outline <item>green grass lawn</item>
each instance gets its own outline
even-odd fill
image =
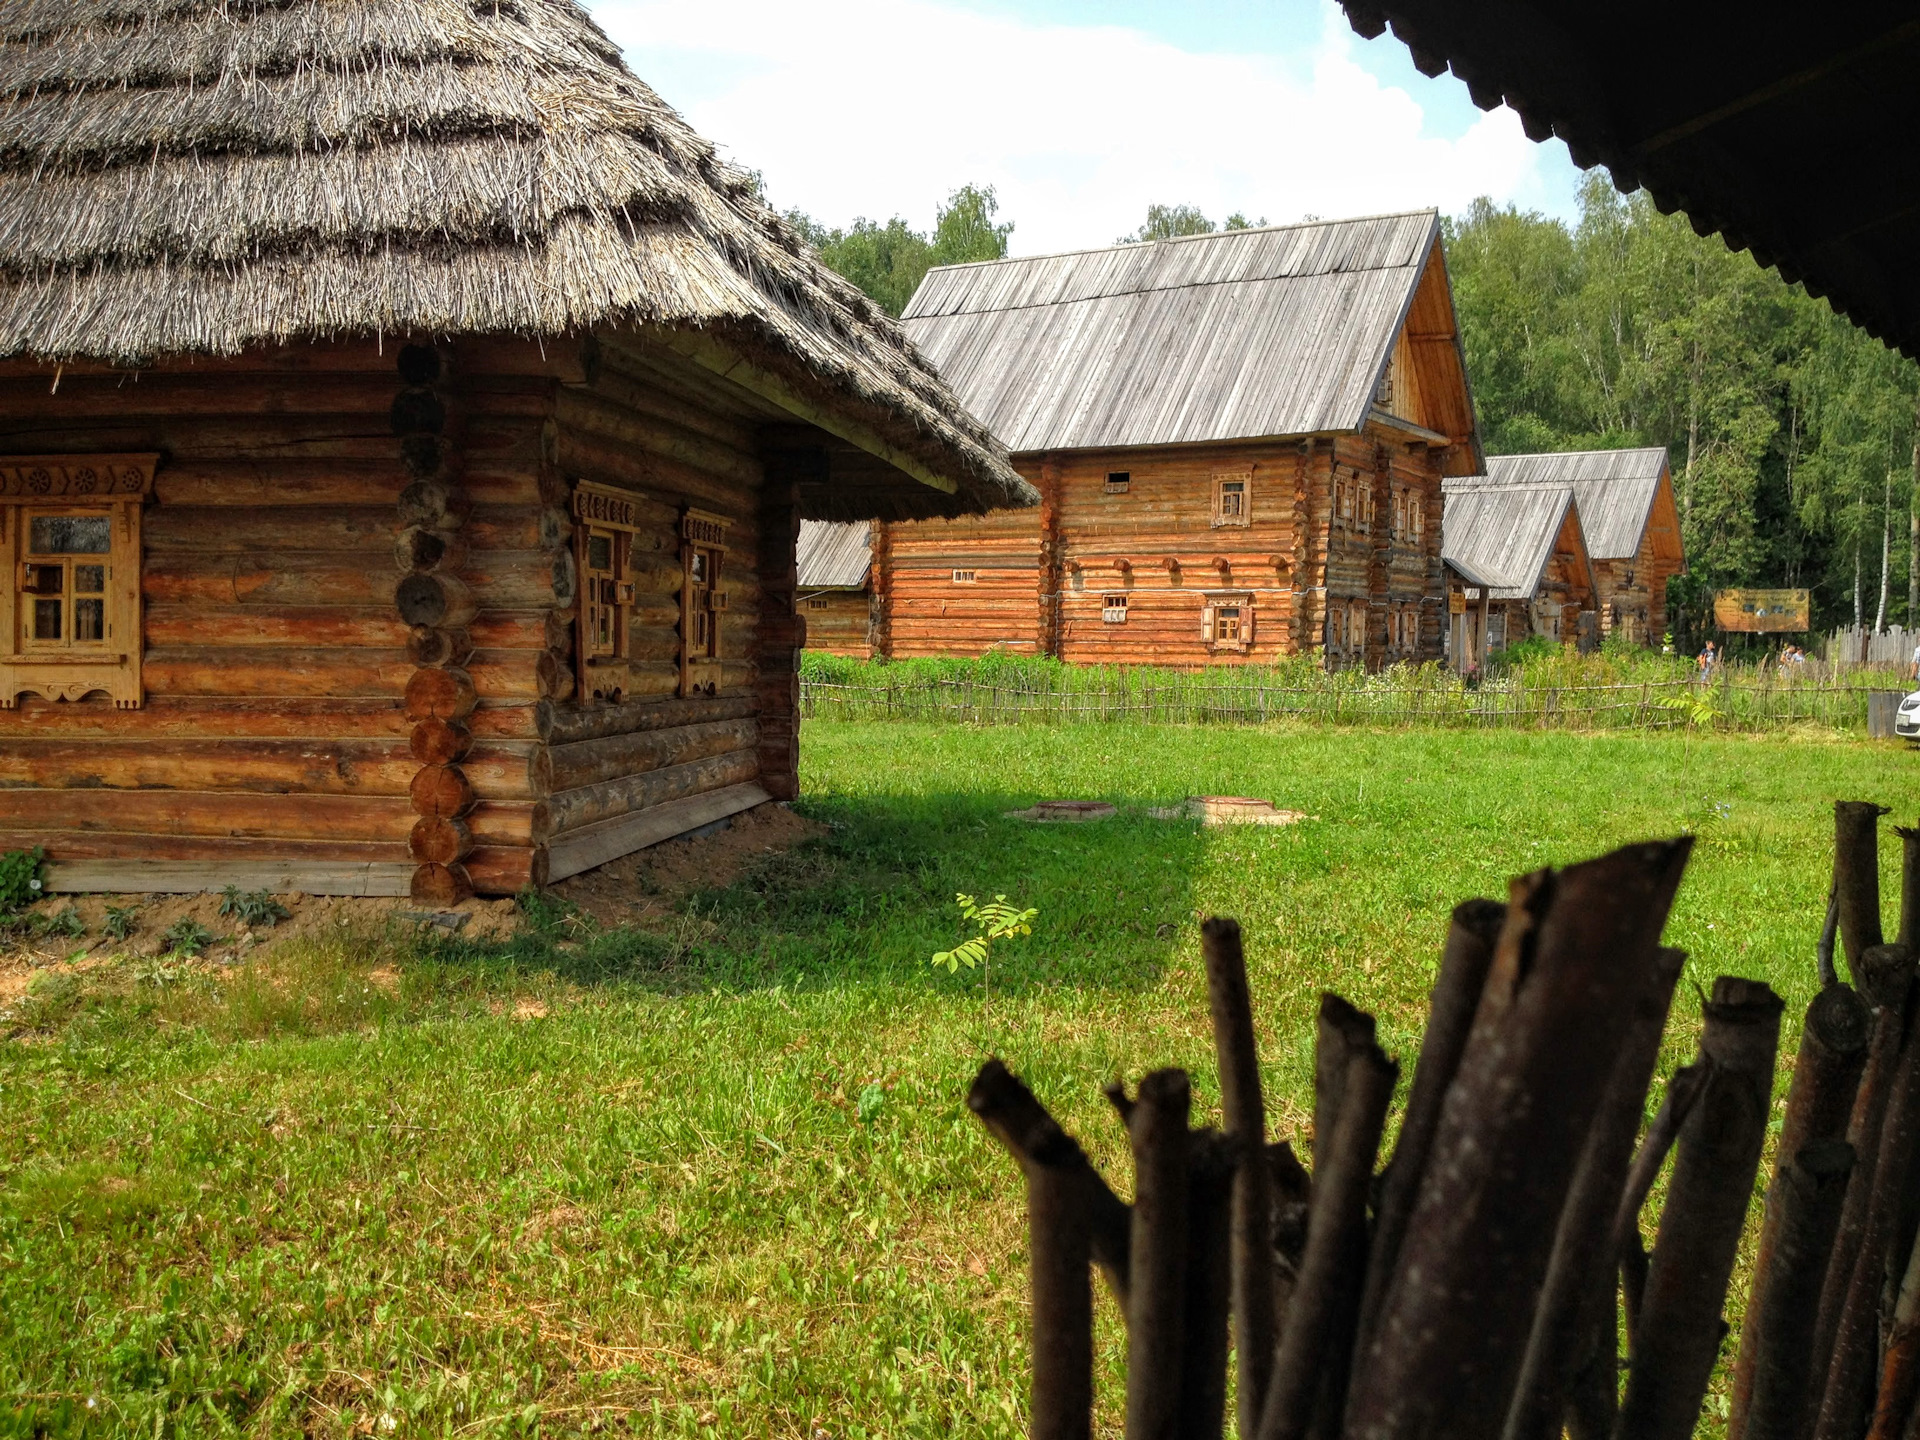
[[[1462,897],[1502,894],[1509,875],[1688,827],[1701,837],[1669,931],[1703,986],[1724,972],[1765,978],[1789,999],[1790,1049],[1810,995],[1836,798],[1875,798],[1913,819],[1917,759],[1902,748],[1823,739],[1123,728],[993,729],[814,723],[804,733],[805,811],[831,829],[726,890],[695,896],[658,932],[587,934],[568,924],[495,948],[357,934],[284,952],[226,980],[123,966],[36,987],[0,1048],[0,1432],[485,1434],[606,1429],[644,1434],[1011,1435],[1021,1431],[1024,1383],[1022,1208],[1018,1174],[962,1109],[966,1081],[989,1052],[1007,1055],[1124,1189],[1123,1142],[1098,1086],[1167,1062],[1192,1068],[1204,1112],[1215,1103],[1197,920],[1227,912],[1246,925],[1275,1127],[1298,1135],[1308,1113],[1312,1011],[1328,987],[1379,1013],[1386,1048],[1410,1062],[1447,911]],[[962,889],[1038,906],[1035,933],[996,958],[990,1001],[976,975],[932,971],[926,957],[959,937],[951,900]],[[1266,795],[1315,817],[1292,828],[1203,829],[1143,813],[1192,792]],[[1032,826],[1002,814],[1045,797],[1113,799],[1122,815],[1097,824]],[[1102,1425],[1117,1435],[1117,1318],[1102,1297]],[[1699,1002],[1684,982],[1663,1066],[1691,1053]]]

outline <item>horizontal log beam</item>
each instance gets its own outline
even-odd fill
[[[562,391],[554,413],[563,430],[577,431],[623,447],[634,448],[678,463],[748,490],[757,490],[762,480],[762,468],[758,458],[711,438],[583,391]]]
[[[333,552],[365,552],[369,565],[383,563],[391,552],[397,527],[392,496],[379,506],[341,505],[305,510],[290,516],[284,506],[238,506],[154,505],[143,518],[143,538],[149,555],[178,552],[243,554],[270,565],[273,553],[287,548]]]
[[[267,891],[274,894],[302,894],[368,897],[405,897],[414,868],[410,862],[358,862],[296,857],[282,859],[174,860],[139,858],[66,860],[49,864],[45,878],[47,889],[55,893],[166,894],[217,893],[232,885],[244,891]]]
[[[554,836],[621,816],[637,813],[671,800],[757,779],[760,768],[756,751],[743,749],[657,770],[569,790],[555,792],[544,802]]]
[[[15,739],[0,747],[0,788],[189,790],[378,795],[405,795],[419,764],[410,754],[407,738],[385,739]],[[525,741],[477,745],[469,749],[460,763],[472,786],[489,798],[532,798],[527,775],[535,746]]]
[[[713,756],[756,748],[759,742],[759,726],[754,719],[741,718],[589,739],[544,749],[533,756],[533,787],[542,794],[571,790]]]
[[[749,782],[666,802],[639,813],[622,816],[557,837],[546,849],[548,881],[557,881],[768,802],[771,798],[762,786]]]
[[[653,700],[635,700],[612,705],[569,705],[543,701],[535,708],[535,728],[540,737],[555,746],[631,733],[745,718],[754,714],[755,704],[750,696]]]
[[[222,646],[244,647],[279,646],[328,648],[395,649],[405,647],[409,627],[393,613],[391,602],[383,606],[212,606],[163,602],[147,605],[143,628],[149,646],[202,646],[215,636]]]
[[[731,545],[753,507],[754,490],[671,459],[622,446],[619,442],[576,429],[563,427],[558,437],[558,462],[568,473],[640,493],[659,500],[692,503],[732,518],[736,526],[728,533]]]

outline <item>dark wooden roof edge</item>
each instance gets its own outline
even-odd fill
[[[1503,0],[1340,0],[1352,27],[1363,38],[1376,39],[1389,29],[1406,45],[1416,68],[1431,78],[1453,71],[1483,111],[1505,104],[1518,113],[1527,136],[1539,143],[1558,135],[1581,169],[1603,166],[1623,194],[1644,188],[1661,214],[1683,212],[1701,237],[1717,234],[1735,251],[1750,251],[1757,263],[1776,271],[1891,348],[1920,360],[1920,305],[1896,293],[1874,260],[1830,237],[1801,241],[1781,218],[1787,199],[1767,195],[1756,205],[1729,175],[1752,173],[1733,156],[1716,154],[1714,163],[1680,144],[1720,117],[1718,109],[1636,145],[1618,135],[1609,120],[1606,91],[1582,64],[1577,42],[1538,8]],[[1913,20],[1861,50],[1879,49],[1899,35],[1920,40],[1920,20]],[[1853,58],[1851,52],[1815,66],[1821,73]],[[1741,104],[1765,104],[1766,89]],[[1767,190],[1756,175],[1749,191]]]

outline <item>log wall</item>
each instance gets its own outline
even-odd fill
[[[396,369],[396,347],[369,343],[291,347],[277,353],[135,373],[71,365],[60,374],[17,361],[0,367],[0,450],[90,453],[136,444],[163,454],[143,526],[144,706],[122,711],[101,700],[51,704],[35,697],[0,715],[0,849],[43,844],[55,862],[86,862],[86,888],[147,889],[157,868],[171,889],[275,873],[283,887],[408,894],[420,759],[407,701],[419,647],[395,600],[404,578],[470,564],[474,545],[487,557],[478,593],[523,601],[541,594],[528,556],[502,548],[523,541],[482,525],[462,549],[432,550],[402,519],[423,456],[408,436],[431,436],[459,406],[447,392],[412,410],[396,402],[411,385]],[[527,497],[541,391],[553,384],[537,360],[483,382],[489,401],[461,434],[470,497],[503,519]],[[472,716],[461,759],[469,785],[500,805],[529,804],[528,765],[536,745],[528,693],[519,705]],[[514,662],[526,639],[510,605],[471,658],[473,672],[508,695],[526,687]],[[472,828],[490,839],[515,828],[507,812],[479,817]]]
[[[875,531],[886,533],[885,549],[876,543],[874,561],[876,575],[884,568],[887,622],[876,649],[895,658],[943,655],[977,656],[995,649],[1037,654],[1044,649],[1040,623],[1042,589],[1040,514],[1034,510],[1010,510],[977,518],[876,524]],[[971,572],[973,580],[955,582],[954,571]]]
[[[161,452],[144,525],[145,704],[121,711],[105,700],[53,704],[32,696],[0,714],[0,849],[45,846],[57,889],[177,889],[219,885],[412,896],[431,905],[538,884],[797,789],[796,655],[802,632],[792,581],[795,475],[770,488],[755,437],[763,423],[648,368],[642,356],[600,354],[597,346],[462,339],[436,348],[323,344],[136,374],[90,367],[0,363],[0,453]],[[618,486],[644,499],[647,515],[622,701],[587,705],[576,698],[571,488],[580,479]],[[721,660],[714,695],[680,697],[678,514],[689,505],[729,518]]]
[[[874,604],[867,590],[833,590],[807,594],[803,599],[801,615],[805,623],[806,647],[831,654],[866,659],[873,655],[872,633]]]
[[[894,655],[976,655],[998,648],[1049,653],[1073,662],[1188,666],[1270,660],[1327,644],[1329,605],[1357,614],[1356,641],[1331,647],[1328,663],[1368,665],[1434,660],[1441,656],[1446,604],[1440,566],[1441,478],[1447,450],[1384,426],[1370,426],[1366,433],[1291,440],[1015,457],[1018,468],[1042,493],[1039,508],[970,520],[879,525],[875,543],[876,652]],[[1223,647],[1202,634],[1205,607],[1235,595],[1252,596],[1253,636],[1246,649]],[[1250,478],[1248,525],[1214,525],[1213,478],[1225,472]],[[1336,478],[1365,487],[1375,499],[1371,523],[1340,519],[1334,501]],[[1395,524],[1395,499],[1419,497],[1422,525]],[[972,570],[972,583],[955,583],[953,570]],[[1124,622],[1107,599],[1125,596]],[[1116,472],[1129,476],[1124,491],[1108,484]],[[1395,645],[1394,613],[1408,617]]]

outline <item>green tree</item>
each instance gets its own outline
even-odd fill
[[[861,217],[846,229],[826,227],[801,210],[791,210],[786,216],[818,254],[822,262],[861,289],[891,315],[899,316],[930,268],[939,265],[1004,258],[1014,224],[994,221],[998,206],[994,188],[965,185],[954,191],[938,211],[932,236],[914,230],[898,215],[884,224]]]
[[[1445,224],[1455,300],[1484,437],[1492,453],[1664,444],[1670,452],[1690,570],[1669,589],[1683,644],[1705,623],[1712,591],[1731,584],[1805,584],[1814,590],[1816,621],[1895,619],[1894,598],[1920,539],[1915,519],[1913,415],[1920,371],[1716,237],[1698,237],[1682,216],[1661,216],[1644,194],[1622,197],[1596,175],[1581,187],[1579,221],[1572,226],[1482,200]],[[1893,544],[1904,524],[1909,544]]]
[[[1115,244],[1147,243],[1171,238],[1261,227],[1268,223],[1265,217],[1251,221],[1241,212],[1236,211],[1221,225],[1217,225],[1196,206],[1150,204],[1143,224],[1134,233],[1116,238]]]

